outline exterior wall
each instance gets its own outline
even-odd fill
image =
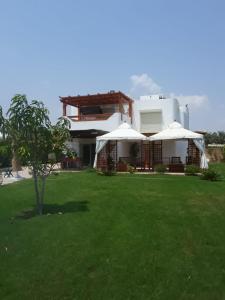
[[[81,157],[82,159],[82,145],[87,144],[94,144],[96,143],[96,139],[94,138],[90,139],[84,138],[73,138],[72,141],[68,142],[67,143],[68,147],[72,150],[73,150],[77,153],[78,157]]]
[[[188,112],[186,108],[180,107],[177,99],[171,98],[162,99],[148,96],[144,96],[139,99],[141,100],[136,100],[133,105],[133,126],[137,131],[141,132],[141,112],[162,112],[162,123],[160,128],[154,128],[150,133],[155,133],[165,129],[169,126],[168,125],[175,121],[180,122],[186,129],[189,126],[188,121]]]
[[[189,129],[189,111],[188,106],[180,106],[180,116],[181,124],[182,124],[184,128]]]
[[[114,113],[113,115],[106,120],[96,121],[75,121],[75,122],[69,119],[71,124],[71,130],[85,130],[92,129],[101,130],[109,132],[115,129],[121,124],[125,121],[128,123],[130,123],[130,118],[125,114],[118,113]]]
[[[169,158],[173,156],[176,156],[176,146],[175,141],[171,141],[167,140],[169,141],[163,141],[162,144],[162,159],[164,164],[169,164]]]
[[[125,141],[118,141],[117,144],[118,149],[117,152],[118,150],[117,154],[118,160],[121,157],[129,157],[129,155],[130,143]]]

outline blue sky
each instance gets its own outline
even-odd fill
[[[183,103],[189,103],[190,109],[190,124],[192,129],[225,130],[225,0],[159,0],[155,1],[147,0],[132,1],[124,0],[103,1],[57,0],[0,0],[0,103],[4,108],[8,107],[11,97],[16,93],[25,93],[29,99],[38,99],[43,101],[49,109],[54,120],[61,114],[61,107],[58,96],[103,92],[111,90],[120,90],[134,97],[148,93],[159,93],[176,96]]]

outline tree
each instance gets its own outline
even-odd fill
[[[217,131],[219,132],[206,133],[205,137],[205,141],[206,145],[211,144],[225,144],[225,131]]]
[[[11,165],[12,155],[11,149],[11,145],[7,138],[6,139],[2,139],[0,136],[0,168],[5,168],[10,166]]]
[[[22,113],[18,110],[14,112],[16,113],[8,118],[4,118],[2,109],[0,106],[0,132],[2,133],[3,139],[5,142],[7,139],[7,143],[10,143],[11,147],[12,157],[12,163],[13,171],[17,172],[21,170],[21,166],[19,157],[18,152],[18,146],[19,142],[21,139],[21,133],[19,129],[19,125],[18,121],[20,118],[20,113]],[[26,99],[25,95],[16,95],[12,100],[12,102],[15,98],[18,102],[23,103],[27,100]]]
[[[52,125],[50,120],[48,111],[42,102],[33,99],[29,104],[25,95],[17,95],[12,98],[10,107],[7,114],[8,118],[2,121],[8,126],[5,126],[7,135],[11,137],[12,141],[12,149],[17,153],[19,158],[22,158],[31,169],[34,181],[34,186],[36,198],[37,210],[39,214],[43,214],[43,208],[46,180],[48,176],[52,171],[55,165],[63,151],[66,151],[65,141],[70,137],[69,130],[69,121],[64,118],[60,118],[56,124]]]

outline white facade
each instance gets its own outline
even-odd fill
[[[135,101],[133,107],[133,127],[138,131],[142,133],[156,133],[167,128],[172,122],[176,121],[182,124],[184,128],[189,129],[189,114],[187,106],[180,106],[178,100],[174,98],[164,98],[157,95],[151,96],[141,96],[140,99]]]
[[[108,132],[110,132],[115,129],[119,127],[119,125],[123,123],[124,122],[130,123],[131,121],[127,114],[122,114],[118,112],[117,112],[113,114],[106,120],[102,120],[84,121],[77,121],[75,122],[70,119],[69,118],[71,125],[71,130],[89,130],[93,129],[96,130],[100,130]]]
[[[187,106],[181,106],[176,98],[168,98],[157,95],[151,95],[147,96],[141,96],[139,100],[135,100],[132,104],[132,118],[129,117],[128,109],[123,109],[123,113],[119,112],[112,113],[107,119],[101,120],[91,119],[93,115],[88,115],[88,120],[73,120],[73,118],[68,116],[73,116],[78,114],[76,107],[68,106],[67,109],[66,114],[69,118],[71,125],[71,131],[86,131],[90,130],[99,131],[110,132],[116,129],[124,122],[130,123],[132,127],[139,132],[147,135],[151,135],[167,128],[174,121],[181,123],[184,128],[189,129],[189,112]],[[162,160],[165,164],[168,162],[170,157],[175,156],[179,156],[184,164],[187,154],[187,141],[163,141]],[[91,164],[93,160],[93,146],[96,142],[95,138],[84,138],[74,137],[70,144],[71,148],[76,151],[77,155],[82,159],[84,158],[84,152],[87,151],[87,145],[90,145],[90,150]],[[129,155],[130,143],[128,142],[119,142],[118,147],[118,157],[124,157]]]
[[[164,98],[158,95],[153,95],[149,96],[141,96],[139,100],[135,100],[133,104],[132,125],[133,128],[142,133],[156,133],[167,128],[172,122],[176,121],[182,124],[183,128],[189,129],[189,112],[187,106],[180,106],[178,100],[174,98]],[[131,119],[129,118],[128,113],[123,113],[115,112],[106,120],[80,121],[73,122],[70,118],[71,126],[71,130],[90,130],[88,129],[103,130],[109,132],[115,129],[124,122],[131,123]],[[71,115],[77,114],[77,108],[71,106]]]

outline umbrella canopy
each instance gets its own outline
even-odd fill
[[[187,139],[203,139],[203,135],[191,131],[184,128],[183,128],[181,124],[177,122],[174,122],[168,126],[168,128],[160,132],[149,137],[150,141],[164,140],[168,140]]]
[[[114,130],[111,132],[98,137],[97,136],[97,141],[101,141],[118,140],[144,140],[148,139],[144,135],[133,129],[132,129],[130,125],[126,123],[122,123],[116,130]]]
[[[205,147],[204,138],[202,134],[199,134],[183,128],[181,124],[177,122],[174,122],[168,126],[168,128],[160,132],[149,137],[150,142],[151,141],[166,140],[175,140],[188,139],[192,139],[194,142],[197,148],[199,149],[201,157],[200,166],[203,170],[208,168],[208,164],[207,159],[205,153]]]
[[[144,135],[133,129],[132,129],[130,125],[126,123],[122,123],[117,129],[112,131],[112,132],[105,134],[96,138],[96,151],[94,164],[94,168],[96,167],[97,163],[97,156],[100,151],[101,151],[108,141],[114,140],[118,141],[122,141],[126,140],[131,141],[144,140],[148,139]]]

